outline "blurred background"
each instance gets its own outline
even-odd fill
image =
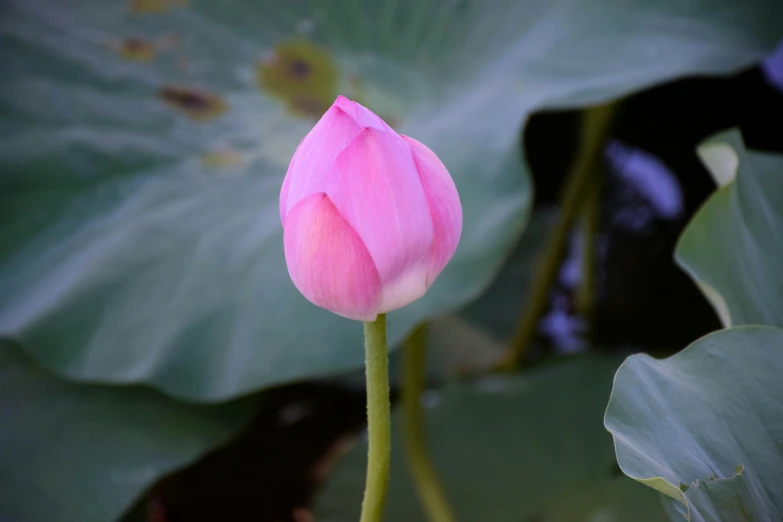
[[[421,396],[435,465],[461,521],[666,521],[658,494],[626,477],[616,463],[612,439],[602,423],[615,371],[625,356],[641,351],[665,358],[722,326],[717,313],[673,256],[683,230],[717,186],[695,148],[720,131],[738,127],[749,149],[783,154],[783,4],[758,1],[587,1],[277,2],[175,0],[89,1],[6,0],[0,3],[0,338],[0,520],[196,522],[217,520],[291,522],[356,520],[360,503],[366,454],[361,325],[310,306],[296,291],[285,272],[277,199],[288,161],[299,141],[339,93],[363,103],[399,131],[430,145],[450,169],[463,201],[466,228],[456,257],[423,300],[389,316],[390,340],[397,347],[417,324],[427,324],[427,391]],[[396,434],[388,521],[425,520],[414,494]],[[392,353],[393,402],[398,402],[401,357]],[[587,159],[587,176],[570,200],[578,165]],[[516,370],[511,376],[497,371],[516,352]],[[597,109],[607,116],[600,125],[590,119]]]

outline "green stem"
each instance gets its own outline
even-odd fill
[[[403,346],[402,406],[404,418],[403,428],[406,456],[409,468],[417,490],[418,495],[430,522],[454,522],[455,517],[437,477],[428,453],[421,404],[421,394],[423,390],[425,378],[426,334],[426,327],[423,325],[415,330]]]
[[[583,249],[581,275],[581,282],[576,295],[576,308],[578,313],[585,317],[588,325],[588,334],[592,339],[592,326],[596,295],[597,279],[597,247],[600,224],[600,216],[604,177],[603,169],[598,166],[594,169],[588,193],[584,202],[582,216],[583,242]]]
[[[369,444],[367,475],[360,522],[378,522],[382,520],[388,485],[391,448],[389,383],[388,370],[388,357],[385,314],[379,314],[375,322],[364,322],[365,343],[368,431]]]
[[[549,290],[557,275],[562,260],[566,250],[568,235],[580,210],[592,169],[601,156],[601,151],[612,120],[614,104],[609,104],[588,108],[582,115],[580,145],[578,155],[566,180],[560,202],[560,215],[534,271],[533,286],[527,300],[518,328],[513,337],[509,354],[501,366],[502,369],[511,370],[517,367],[523,359],[533,339],[540,319],[547,307]]]

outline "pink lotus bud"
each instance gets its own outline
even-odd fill
[[[295,285],[306,298],[316,305],[348,318],[367,321],[375,320],[377,314],[389,312],[413,302],[424,294],[454,254],[461,234],[462,210],[457,190],[445,166],[431,150],[414,139],[399,135],[374,113],[359,104],[340,96],[300,144],[293,157],[281,189],[280,209],[284,232],[284,249],[289,273]]]

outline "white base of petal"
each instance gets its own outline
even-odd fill
[[[427,282],[428,273],[425,267],[407,271],[394,281],[383,283],[382,295],[381,302],[378,313],[386,313],[401,308],[422,297],[428,289]]]

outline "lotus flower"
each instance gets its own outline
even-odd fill
[[[373,322],[378,315],[400,308],[422,297],[454,254],[461,234],[462,210],[456,187],[445,166],[429,148],[412,138],[398,134],[374,113],[361,105],[340,96],[297,147],[285,177],[280,194],[280,210],[284,231],[284,250],[289,274],[296,287],[311,303],[347,318]]]

